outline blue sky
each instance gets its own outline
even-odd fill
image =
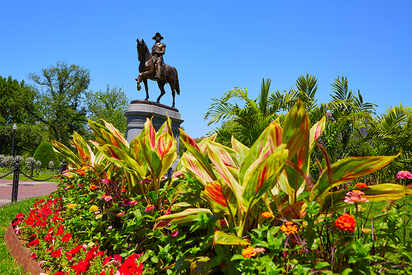
[[[194,138],[203,135],[212,129],[203,118],[213,97],[220,97],[226,91],[236,86],[248,89],[251,97],[257,97],[262,77],[272,78],[272,89],[288,89],[293,86],[297,77],[308,72],[319,78],[318,100],[323,103],[328,100],[332,81],[339,75],[347,76],[352,90],[360,89],[366,100],[378,104],[378,112],[383,112],[391,105],[412,105],[412,1],[276,1],[85,1],[73,1],[6,1],[1,4],[0,75],[28,81],[29,74],[60,61],[81,66],[91,71],[91,90],[105,89],[106,85],[123,88],[129,99],[144,99],[144,93],[136,91],[135,78],[137,74],[136,38],[144,38],[151,48],[153,34],[158,31],[165,37],[166,49],[165,62],[178,68],[181,90],[181,95],[177,97],[177,106],[185,121],[183,126]],[[152,101],[158,96],[158,90],[151,84],[150,90]],[[171,104],[171,97],[168,89],[161,103]]]

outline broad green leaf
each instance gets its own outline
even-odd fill
[[[309,148],[309,120],[308,115],[306,111],[302,102],[299,99],[297,104],[293,106],[286,116],[284,124],[283,131],[282,142],[287,144],[287,148],[289,151],[289,157],[291,157],[303,147]]]
[[[381,184],[368,186],[369,187],[361,190],[365,193],[364,197],[370,201],[388,201],[397,200],[403,197],[407,196],[412,195],[412,186],[405,186],[397,184],[385,183]]]
[[[63,144],[57,141],[52,141],[53,148],[54,152],[55,152],[61,155],[63,159],[67,160],[69,164],[70,163],[72,164],[76,167],[80,167],[81,165],[81,161],[79,157],[75,154],[74,154],[72,150],[71,150]]]
[[[186,154],[190,154],[195,158],[202,169],[206,171],[209,176],[214,180],[216,180],[216,179],[213,168],[212,168],[208,159],[206,155],[203,154],[199,147],[194,139],[190,137],[187,133],[185,133],[183,129],[179,128],[180,132],[180,140],[186,148],[187,150]],[[208,143],[211,141],[204,141]]]
[[[276,178],[282,170],[286,160],[288,156],[288,151],[285,147],[285,145],[277,147],[273,153],[270,153],[269,148],[267,148],[265,154],[261,154],[257,160],[248,168],[243,180],[244,189],[242,195],[243,200],[246,204],[247,207],[251,207],[252,201],[259,199],[261,195],[269,189],[271,189],[276,182],[272,178]],[[267,151],[271,154],[266,154]]]
[[[250,148],[245,156],[240,168],[239,176],[239,180],[243,186],[243,180],[245,174],[249,168],[261,155],[264,149],[269,152],[269,154],[275,150],[275,148],[281,144],[281,135],[282,131],[280,127],[276,122],[272,122],[262,133],[259,137]]]
[[[213,240],[213,244],[215,245],[219,244],[220,245],[225,245],[242,246],[246,246],[250,245],[249,241],[246,240],[238,237],[232,233],[226,233],[222,231],[215,231]]]
[[[320,120],[313,125],[310,130],[309,145],[309,152],[311,152],[316,142],[322,134],[325,128],[326,122],[326,118],[324,115]]]
[[[162,216],[156,219],[159,223],[155,225],[155,228],[160,228],[165,226],[168,224],[180,224],[193,222],[198,220],[199,218],[199,214],[213,215],[212,214],[212,213],[209,209],[205,208],[188,208],[181,212],[176,213]]]
[[[243,208],[242,197],[242,188],[238,181],[231,171],[230,171],[229,167],[236,168],[235,163],[231,157],[233,150],[220,144],[211,141],[208,145],[208,155],[211,162],[213,163],[216,174],[221,180],[221,182],[227,185],[231,189],[235,196],[237,200],[240,207]]]
[[[105,125],[108,132],[112,135],[112,139],[113,145],[117,146],[118,147],[123,146],[127,148],[129,147],[129,144],[126,139],[125,139],[123,134],[110,123],[109,123],[104,120],[103,119],[104,125]]]
[[[357,157],[351,157],[340,160],[336,162],[331,165],[332,181],[333,182],[329,182],[327,169],[324,170],[312,190],[311,198],[314,199],[322,195],[329,190],[334,187],[340,184],[351,181],[359,177],[367,175],[376,171],[380,169],[388,164],[394,159],[399,156],[399,154],[394,156],[379,156]]]
[[[235,157],[238,164],[239,165],[243,162],[249,150],[249,148],[236,139],[233,135],[231,138],[231,140],[232,148],[235,153]]]
[[[215,181],[215,175],[213,174],[209,174],[209,170],[205,169],[201,162],[197,159],[191,154],[187,152],[185,152],[181,158],[180,163],[180,164],[184,169],[190,173],[196,178],[204,185]]]

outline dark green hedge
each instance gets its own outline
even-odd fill
[[[43,168],[48,168],[49,161],[53,161],[54,163],[54,167],[58,167],[59,163],[58,159],[54,151],[50,142],[43,142],[37,147],[35,152],[33,156],[35,159],[41,161],[42,165],[40,166]]]

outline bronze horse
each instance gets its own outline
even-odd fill
[[[141,88],[140,82],[143,81],[145,87],[146,95],[146,102],[149,98],[147,79],[151,80],[156,81],[161,92],[161,93],[157,99],[157,103],[159,103],[161,98],[165,93],[164,87],[166,83],[169,83],[172,92],[173,102],[172,107],[175,108],[175,93],[180,94],[179,82],[176,68],[173,67],[166,64],[162,64],[161,74],[161,78],[156,80],[155,75],[155,67],[152,58],[152,56],[146,44],[143,39],[140,42],[137,38],[137,46],[139,65],[139,70],[140,73],[137,79],[136,77],[137,85],[138,92]]]

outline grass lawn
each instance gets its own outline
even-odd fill
[[[30,207],[34,202],[35,198],[31,198],[26,200],[20,201],[16,203],[11,203],[0,207],[0,274],[25,274],[24,271],[15,261],[9,254],[8,250],[4,242],[4,235],[11,221],[15,216],[18,212],[28,213]]]
[[[33,175],[33,178],[38,179],[43,179],[51,177],[51,176],[56,175],[58,174],[58,170],[53,171],[49,170],[45,170],[47,171],[41,171],[39,175]],[[33,181],[31,180],[20,173],[19,178],[19,180],[26,181]],[[11,170],[6,170],[3,168],[1,169],[0,170],[0,176],[4,175],[5,174]],[[9,174],[11,175],[1,179],[12,180],[13,178],[13,174]],[[57,180],[52,178],[48,181],[57,181]],[[25,171],[25,174],[30,175],[29,172]]]

